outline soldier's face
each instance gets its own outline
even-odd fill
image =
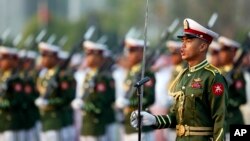
[[[171,60],[174,65],[180,64],[182,62],[182,58],[180,52],[180,50],[175,50],[177,51],[171,52]]]
[[[219,56],[221,60],[222,65],[226,65],[232,63],[235,55],[235,52],[236,50],[232,48],[228,47],[222,47],[219,53]]]
[[[57,61],[58,60],[56,55],[52,54],[42,54],[42,58],[41,63],[43,67],[50,68],[54,67],[56,65]]]
[[[12,66],[12,60],[7,58],[2,58],[0,62],[0,69],[3,70],[7,70],[11,68]]]
[[[191,38],[183,37],[182,40],[183,45],[182,46],[181,51],[180,51],[182,59],[188,61],[196,60],[196,59],[200,57],[201,53],[205,53],[203,52],[205,51],[203,47],[202,47],[204,42],[197,38]]]
[[[102,54],[103,52],[99,50],[88,50],[90,49],[86,50],[85,51],[86,59],[85,57],[86,65],[89,67],[95,67],[99,66],[99,65],[102,61],[103,59]]]
[[[141,62],[143,55],[143,48],[139,47],[131,47],[133,48],[128,48],[127,50],[127,54],[128,62],[132,65],[134,65],[140,62]]]

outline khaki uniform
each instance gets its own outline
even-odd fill
[[[205,60],[197,65],[186,69],[181,72],[172,84],[170,88],[171,95],[175,98],[175,102],[169,114],[167,115],[161,115],[155,116],[157,120],[157,126],[154,127],[158,129],[170,127],[176,127],[177,136],[176,141],[187,141],[191,140],[198,141],[206,141],[212,138],[215,140],[223,140],[225,131],[225,122],[226,110],[228,91],[228,87],[225,79],[220,73],[218,69],[212,66]]]

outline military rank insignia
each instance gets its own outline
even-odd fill
[[[202,82],[201,78],[196,78],[198,79],[194,79],[192,82],[191,87],[194,88],[198,88],[198,89],[202,88],[202,86],[201,82]]]
[[[223,94],[224,90],[224,87],[222,83],[216,83],[212,85],[212,90],[213,94],[218,95],[218,96]]]

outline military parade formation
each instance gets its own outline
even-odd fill
[[[107,44],[86,38],[79,43],[80,51],[65,52],[60,45],[54,44],[40,40],[36,45],[37,51],[29,49],[19,50],[14,46],[9,46],[2,43],[0,47],[0,141],[138,141],[138,116],[141,117],[142,131],[142,141],[206,141],[210,140],[219,141],[229,141],[230,124],[250,124],[250,89],[250,54],[246,48],[250,46],[239,42],[219,34],[191,19],[187,18],[183,20],[183,33],[176,38],[166,39],[163,43],[163,49],[156,56],[146,59],[146,64],[152,60],[152,64],[146,65],[145,75],[151,79],[143,85],[143,95],[140,103],[134,84],[139,81],[142,74],[143,48],[152,46],[141,38],[127,37],[123,40],[122,52],[115,58]],[[76,60],[77,64],[73,64],[74,55],[80,52],[81,57]],[[138,104],[142,104],[142,112],[138,113]],[[158,50],[157,46],[152,50]]]

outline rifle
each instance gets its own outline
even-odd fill
[[[156,46],[156,49],[153,49],[148,56],[146,60],[148,61],[146,68],[149,68],[156,60],[164,51],[162,51],[166,49],[165,48],[164,44],[171,36],[173,32],[176,28],[179,23],[179,19],[175,19],[168,28],[167,27],[161,35],[160,40]]]
[[[238,49],[234,58],[233,63],[233,68],[235,69],[230,70],[225,77],[230,85],[231,84],[233,83],[233,77],[234,75],[239,69],[241,67],[242,61],[244,57],[248,52],[250,49],[250,32],[248,32],[244,40],[243,39],[242,47]]]
[[[48,82],[48,86],[47,87],[44,96],[43,94],[43,98],[47,99],[57,85],[56,81],[58,77],[60,72],[62,71],[60,70],[66,70],[68,65],[69,65],[71,59],[73,55],[78,49],[82,47],[82,43],[86,40],[89,40],[93,34],[95,30],[95,27],[93,26],[91,26],[86,32],[81,40],[73,46],[71,51],[70,52],[69,56],[64,62],[64,63],[57,68],[55,73],[52,77]]]

